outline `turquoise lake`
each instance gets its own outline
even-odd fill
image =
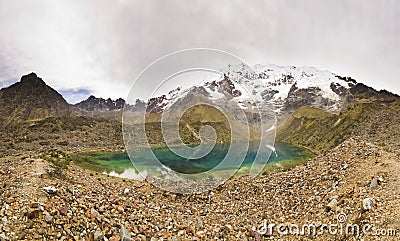
[[[200,173],[211,170],[218,165],[228,152],[230,143],[224,144],[217,144],[207,156],[194,160],[188,160],[178,156],[166,147],[152,149],[152,152],[162,164],[175,171],[188,174],[195,173]],[[88,169],[113,176],[132,179],[142,179],[131,162],[126,152],[118,153],[85,153],[79,156],[76,160],[77,164]],[[271,153],[271,151],[265,152],[265,159],[269,156],[268,163],[265,167],[265,172],[272,171],[278,168],[286,169],[304,162],[315,155],[306,149],[277,142],[274,147],[275,150]],[[135,167],[141,170],[145,170],[150,173],[155,164],[154,155],[149,155],[149,151],[134,152],[135,160]],[[257,143],[250,143],[244,160],[240,160],[240,169],[244,170],[253,164],[256,154],[259,149]],[[221,166],[218,170],[238,169],[238,161],[233,159]],[[245,170],[237,173],[246,174]],[[261,155],[264,153],[261,150]]]

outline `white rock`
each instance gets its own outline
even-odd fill
[[[129,194],[130,190],[129,188],[125,188],[124,191],[124,195],[125,195]]]
[[[374,178],[371,182],[369,189],[369,190],[373,190],[378,188],[379,186],[379,180],[376,178]]]
[[[57,192],[57,188],[56,188],[53,186],[50,186],[42,188],[49,194],[55,194]]]
[[[100,231],[96,231],[94,234],[94,241],[99,241],[104,240],[104,236],[103,235]]]
[[[131,240],[131,236],[128,230],[123,226],[122,226],[119,234],[120,234],[121,241],[129,241]]]
[[[373,198],[365,198],[363,201],[363,209],[367,211],[368,210],[372,209],[372,206]]]

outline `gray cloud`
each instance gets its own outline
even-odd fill
[[[400,83],[397,79],[400,67],[400,51],[397,45],[400,41],[400,2],[395,0],[380,1],[342,0],[321,1],[317,0],[235,1],[180,1],[176,0],[132,1],[101,1],[97,0],[83,1],[76,0],[62,1],[41,0],[15,1],[0,0],[0,71],[0,82],[16,79],[22,75],[34,71],[48,83],[57,89],[86,89],[97,96],[114,98],[127,96],[130,84],[142,69],[156,59],[171,52],[187,48],[206,47],[221,49],[232,53],[252,64],[261,63],[273,63],[283,65],[308,65],[330,70],[341,75],[349,75],[360,81],[379,89],[388,89],[400,95]]]

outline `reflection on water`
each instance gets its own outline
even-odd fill
[[[129,169],[125,169],[122,173],[117,173],[117,172],[113,170],[108,172],[107,171],[103,171],[103,174],[106,174],[112,176],[124,178],[135,180],[141,180],[139,181],[145,180],[148,174],[146,171],[138,173],[136,169],[134,168],[127,168]]]
[[[238,175],[245,175],[253,163],[257,153],[258,147],[257,143],[251,143],[245,155],[244,161],[231,158],[220,166],[220,161],[224,158],[229,148],[229,144],[217,144],[209,155],[203,158],[192,160],[185,159],[178,156],[172,152],[167,148],[158,148],[152,150],[155,156],[166,166],[173,170],[184,173],[198,173],[210,170],[223,173],[226,170],[236,169],[239,165]],[[160,170],[154,167],[154,156],[145,151],[135,153],[135,167],[132,164],[127,153],[104,153],[90,154],[85,158],[81,158],[78,164],[86,168],[99,172],[113,176],[137,180],[144,180],[147,175]],[[277,142],[274,146],[264,147],[269,150],[264,152],[266,157],[269,158],[267,167],[284,168],[289,165],[299,164],[314,155],[305,149]],[[135,168],[139,170],[145,170],[139,173]],[[263,150],[260,154],[263,155]]]

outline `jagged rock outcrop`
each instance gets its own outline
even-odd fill
[[[110,98],[106,99],[100,98],[96,98],[95,96],[91,95],[89,98],[74,105],[79,108],[87,111],[102,110],[119,110],[123,108],[125,103],[125,100],[121,98],[115,99],[117,100],[113,100]]]

